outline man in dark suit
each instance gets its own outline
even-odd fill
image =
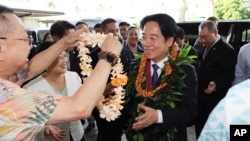
[[[95,110],[94,108],[93,114],[95,118],[97,125],[98,130],[97,141],[121,141],[121,137],[123,133],[125,127],[126,115],[127,117],[126,110],[126,105],[125,108],[121,111],[122,115],[118,118],[113,121],[108,122],[106,119],[101,118],[99,114],[100,114],[96,107]],[[105,35],[106,34],[112,33],[114,37],[115,36],[118,37],[118,26],[115,19],[110,18],[106,18],[108,19],[104,19],[101,24],[102,31]],[[123,67],[126,72],[126,68],[128,68],[130,63],[130,58],[128,50],[124,49],[122,49],[120,56]],[[91,54],[92,62],[92,67],[93,65],[94,67],[98,60],[98,52],[102,50],[98,47],[95,47],[90,50]],[[106,94],[105,95],[109,94],[113,94],[114,92],[108,89],[113,88],[108,86],[107,84],[106,90]],[[120,40],[118,40],[122,43],[124,41]]]
[[[199,36],[200,40],[205,48],[203,54],[203,59],[201,62],[198,75],[198,113],[195,126],[196,132],[197,139],[210,113],[217,104],[226,94],[228,90],[231,86],[232,80],[233,82],[234,76],[235,66],[237,58],[236,57],[236,53],[231,45],[227,43],[222,39],[218,33],[217,27],[215,23],[211,21],[204,21],[199,26]]]
[[[196,114],[197,101],[196,97],[197,91],[197,79],[194,67],[186,59],[178,56],[178,46],[175,42],[177,31],[177,26],[173,18],[166,14],[155,14],[144,17],[141,22],[141,27],[143,30],[142,44],[144,49],[144,53],[142,57],[131,64],[134,65],[129,72],[129,80],[126,91],[126,100],[131,116],[128,120],[129,122],[129,126],[126,134],[129,141],[143,139],[146,141],[158,141],[162,140],[187,141],[187,135],[186,128],[188,124],[194,121]],[[184,64],[180,65],[177,65],[181,59]]]

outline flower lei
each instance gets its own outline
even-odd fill
[[[115,88],[113,89],[115,93],[113,96],[109,95],[106,99],[104,96],[101,97],[99,103],[98,101],[97,107],[100,113],[100,117],[102,118],[106,118],[107,121],[115,120],[117,118],[121,115],[120,109],[121,111],[123,108],[122,104],[124,103],[123,98],[124,100],[125,91],[123,87],[123,86],[127,84],[127,76],[125,73],[124,75],[123,66],[119,57],[116,65],[112,67],[111,72],[111,83]],[[84,40],[78,45],[79,51],[80,62],[79,64],[81,69],[81,73],[83,76],[83,81],[86,81],[87,79],[90,75],[93,69],[92,65],[91,64],[92,60],[90,56],[88,55],[90,54],[89,49],[84,46],[90,44],[94,46],[96,45],[100,46],[104,41],[106,37],[106,35],[97,33],[98,34],[83,34]]]
[[[183,95],[182,91],[185,86],[184,80],[183,79],[186,75],[181,66],[192,63],[195,56],[189,56],[188,54],[191,48],[188,44],[183,48],[179,49],[176,43],[169,49],[169,58],[165,65],[162,69],[163,74],[160,75],[158,82],[158,87],[152,90],[151,83],[150,62],[143,53],[142,55],[139,54],[137,55],[135,60],[133,60],[132,65],[132,69],[130,69],[130,75],[128,76],[130,80],[128,83],[126,91],[126,101],[131,117],[128,121],[129,126],[126,131],[128,139],[135,141],[143,141],[144,139],[143,133],[140,131],[135,131],[132,129],[132,125],[134,122],[135,117],[144,113],[145,112],[137,107],[139,103],[146,105],[150,105],[150,107],[157,109],[172,109],[176,107],[177,102],[181,101],[181,95]],[[161,132],[161,128],[157,125],[152,127],[155,129],[150,131],[153,137],[159,139],[159,140],[170,141],[174,139],[177,131],[175,127]]]
[[[152,97],[157,91],[161,89],[167,85],[167,82],[164,81],[160,83],[160,85],[153,90],[152,91],[151,79],[148,80],[150,81],[147,81],[147,90],[143,90],[142,86],[141,88],[141,84],[144,74],[145,70],[146,70],[146,74],[150,74],[149,70],[151,69],[145,69],[145,66],[149,66],[149,60],[148,62],[145,54],[144,54],[141,59],[140,65],[138,73],[135,84],[136,85],[136,89],[139,94],[144,97]],[[178,53],[178,48],[175,44],[171,52],[171,57],[174,61],[176,58]],[[170,63],[167,63],[165,69],[165,74],[166,76],[171,74],[172,70]],[[147,77],[147,79],[150,78],[151,78],[152,77]]]

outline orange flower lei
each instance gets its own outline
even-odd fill
[[[136,85],[136,89],[139,94],[144,97],[150,97],[154,96],[155,93],[159,90],[167,85],[167,83],[165,82],[161,82],[160,85],[153,90],[144,90],[141,85],[143,83],[141,83],[144,76],[146,63],[147,59],[146,55],[144,53],[141,59],[140,66],[138,72],[138,73],[135,84]],[[170,52],[170,56],[172,60],[175,60],[177,58],[178,54],[178,47],[176,43],[175,43],[171,49]],[[172,71],[172,68],[169,62],[167,62],[165,70],[165,75],[170,75]]]
[[[123,99],[125,94],[123,86],[127,84],[127,76],[123,71],[123,65],[120,58],[119,57],[116,65],[112,67],[111,74],[111,83],[115,88],[113,89],[115,93],[113,96],[109,95],[106,99],[103,95],[97,105],[97,107],[100,113],[100,117],[102,118],[106,118],[107,122],[108,121],[114,120],[121,115],[120,109],[121,111],[123,108],[122,104],[124,103]],[[99,46],[102,44],[106,37],[106,35],[102,34],[83,34],[84,40],[80,44],[78,47],[79,48],[80,64],[79,64],[82,71],[81,73],[83,76],[83,81],[86,81],[93,69],[91,68],[93,68],[91,64],[92,60],[90,56],[88,54],[90,53],[88,49],[85,46],[85,44],[91,44],[94,46],[98,44]]]

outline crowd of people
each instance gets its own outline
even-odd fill
[[[243,46],[238,54],[230,44],[225,41],[219,34],[218,27],[219,20],[215,17],[210,17],[199,25],[198,32],[199,37],[194,45],[190,45],[185,42],[185,31],[177,25],[174,19],[166,14],[154,14],[146,16],[140,21],[140,28],[125,22],[117,23],[116,19],[110,18],[104,19],[101,23],[97,23],[94,27],[95,33],[101,33],[107,35],[102,44],[93,45],[89,44],[84,45],[88,50],[93,70],[87,80],[84,76],[84,71],[79,64],[83,61],[80,57],[81,53],[77,46],[81,44],[87,34],[92,34],[87,23],[80,21],[74,25],[66,20],[56,21],[50,28],[50,32],[45,35],[41,44],[30,54],[32,43],[20,18],[16,16],[11,8],[0,4],[0,66],[0,127],[1,132],[0,140],[50,140],[85,141],[84,135],[91,131],[95,126],[98,130],[96,141],[120,141],[124,133],[128,141],[184,141],[229,140],[229,124],[250,124],[249,115],[244,114],[250,107],[249,102],[250,82],[249,65],[250,43]],[[119,58],[128,79],[124,89],[125,94],[120,116],[114,120],[108,121],[100,114],[97,105],[101,96],[108,98],[115,95],[115,87],[110,76],[113,72],[113,68]],[[228,110],[234,110],[238,114],[229,114]],[[84,132],[83,125],[87,121],[88,125]],[[243,101],[240,103],[233,103],[234,100]],[[196,131],[189,133],[190,127]],[[142,38],[139,37],[141,27],[142,33]],[[190,140],[189,136],[195,137]],[[239,118],[244,120],[235,120]]]

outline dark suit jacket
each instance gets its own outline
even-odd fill
[[[122,111],[121,109],[121,116],[114,121],[112,121],[108,122],[107,120],[100,117],[99,114],[99,112],[96,107],[93,112],[97,125],[98,129],[98,134],[97,141],[120,141],[121,139],[127,118],[127,110],[125,107]],[[125,73],[128,67],[129,69],[130,62],[130,58],[129,53],[130,52],[125,49],[122,49],[120,56],[122,64],[123,64],[124,69]],[[98,58],[98,53],[102,50],[98,47],[94,47],[96,48],[91,48],[90,52],[92,53],[90,55],[92,59],[92,66],[95,67],[99,59]],[[110,81],[109,79],[108,81]]]
[[[74,49],[68,52],[69,54],[69,61],[70,69],[68,70],[72,71],[77,72],[80,77],[82,78],[81,71],[81,69],[79,65],[80,61],[79,56],[78,57],[79,53],[78,49],[76,46]]]
[[[198,100],[201,102],[206,102],[214,106],[226,95],[226,93],[231,86],[231,84],[234,78],[235,65],[237,60],[237,56],[232,46],[227,43],[221,38],[220,38],[218,42],[212,47],[211,48],[207,55],[205,59],[201,61],[200,67],[198,75]],[[209,95],[205,94],[204,91],[207,88],[210,81],[214,81],[216,84],[216,91]]]
[[[186,76],[184,80],[186,87],[183,91],[184,96],[183,94],[180,98],[183,100],[180,102],[176,103],[176,107],[175,109],[165,110],[162,109],[163,119],[163,123],[161,124],[154,124],[151,126],[145,129],[145,131],[148,135],[148,141],[158,141],[161,134],[165,134],[163,132],[158,135],[151,135],[152,132],[156,126],[160,127],[161,131],[173,128],[174,126],[178,130],[177,132],[175,141],[186,141],[187,139],[187,134],[186,129],[187,125],[193,122],[194,122],[196,114],[197,114],[197,77],[194,66],[188,65],[190,66],[183,66],[183,68],[187,75]]]

